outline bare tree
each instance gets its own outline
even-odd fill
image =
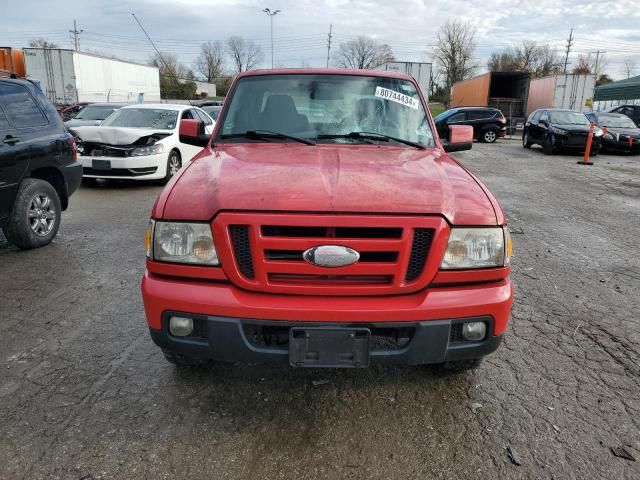
[[[448,92],[454,83],[469,77],[476,70],[476,66],[473,62],[473,58],[475,47],[475,43],[474,39],[476,30],[470,23],[453,20],[448,20],[445,24],[441,26],[437,36],[436,45],[433,52],[434,59],[442,71],[444,75],[445,86]]]
[[[592,70],[592,65],[590,55],[579,54],[577,63],[571,72],[574,74],[590,74]]]
[[[51,48],[58,48],[58,45],[43,38],[34,38],[30,40],[29,45],[30,47]]]
[[[212,83],[223,74],[224,60],[224,47],[221,41],[217,41],[213,42],[206,42],[201,45],[201,52],[195,63],[196,69],[202,76],[206,78],[206,81]]]
[[[230,57],[237,73],[254,69],[263,59],[263,53],[261,48],[252,41],[245,40],[244,38],[237,36],[233,36],[227,39],[226,45],[227,51]]]
[[[551,49],[549,45],[538,45],[532,41],[524,41],[521,45],[509,48],[502,51],[492,53],[487,65],[490,71],[510,71],[529,72],[535,77],[539,77],[559,72],[559,62],[556,53]]]
[[[186,77],[188,73],[188,69],[184,65],[180,63],[175,55],[168,53],[163,53],[151,55],[148,64],[159,68],[160,76],[167,79],[173,78],[174,79]]]
[[[373,69],[395,59],[390,46],[386,44],[379,44],[373,39],[363,36],[357,38],[340,44],[337,50],[335,58],[335,62],[340,68],[357,69]]]
[[[635,61],[630,59],[624,61],[622,69],[623,73],[625,74],[627,79],[628,79],[635,75],[635,74],[637,70],[637,65]]]

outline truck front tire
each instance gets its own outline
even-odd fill
[[[3,232],[9,242],[21,249],[30,249],[39,247],[49,244],[57,234],[59,228],[61,216],[61,203],[58,194],[53,186],[44,180],[32,178],[25,178],[20,185],[8,224],[3,227]]]

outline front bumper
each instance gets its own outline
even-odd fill
[[[580,137],[555,134],[553,137],[554,143],[553,147],[561,150],[567,150],[584,151],[586,147],[587,139],[586,137]],[[603,145],[602,136],[594,136],[592,139],[591,151],[598,151]]]
[[[268,294],[242,290],[227,282],[188,280],[156,275],[146,271],[142,283],[142,293],[147,321],[154,341],[163,348],[192,355],[223,360],[267,360],[272,357],[287,362],[286,352],[266,352],[248,346],[242,334],[242,324],[248,322],[273,322],[277,325],[345,325],[369,328],[375,326],[399,327],[408,324],[416,328],[411,345],[406,351],[385,355],[372,353],[372,361],[379,356],[381,360],[400,363],[435,363],[462,358],[477,358],[495,350],[508,324],[513,297],[512,285],[509,278],[491,283],[461,286],[432,287],[410,295],[341,297]],[[450,325],[458,319],[486,318],[488,323],[488,337],[483,343],[454,348],[448,342]],[[167,333],[166,320],[168,312],[186,312],[185,316],[204,319],[207,333],[205,343],[172,337]]]
[[[168,153],[164,152],[158,154],[145,156],[123,157],[106,157],[80,156],[79,159],[83,167],[83,176],[89,178],[129,179],[142,180],[160,179],[165,177],[166,171],[166,165]],[[109,168],[104,168],[104,162],[108,162]],[[102,162],[103,165],[97,165]]]
[[[289,364],[289,351],[288,344],[273,342],[269,344],[259,342],[248,332],[256,325],[261,328],[275,327],[281,330],[294,327],[304,327],[331,326],[369,328],[374,335],[390,327],[390,323],[340,324],[333,322],[286,322],[260,321],[226,317],[196,316],[197,321],[202,322],[199,337],[189,339],[170,336],[167,326],[169,314],[165,314],[162,330],[149,329],[154,342],[163,349],[199,358],[230,362],[255,362],[285,365]],[[395,327],[409,329],[412,333],[410,339],[400,347],[386,343],[372,344],[369,351],[369,359],[372,364],[394,364],[411,365],[432,364],[483,357],[495,351],[501,343],[503,337],[490,335],[480,342],[461,342],[452,332],[452,328],[459,320],[444,320],[391,324]],[[476,317],[466,320],[483,321],[490,325],[493,321],[491,317]]]

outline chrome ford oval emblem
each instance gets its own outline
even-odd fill
[[[303,255],[304,260],[311,264],[318,266],[332,268],[351,265],[357,262],[361,255],[356,251],[347,247],[335,245],[321,245],[309,249],[304,252]]]

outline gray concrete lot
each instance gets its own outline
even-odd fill
[[[73,197],[56,241],[46,248],[21,253],[0,239],[0,316],[3,333],[0,337],[0,478],[485,478],[640,479],[640,211],[640,157],[599,155],[592,167],[576,165],[577,156],[543,156],[540,149],[524,150],[518,142],[502,141],[494,145],[479,145],[457,156],[489,186],[505,207],[515,238],[513,277],[517,293],[511,325],[502,348],[474,372],[448,377],[426,368],[376,368],[354,371],[285,370],[258,365],[218,365],[207,371],[178,371],[163,358],[148,336],[138,287],[144,267],[143,234],[159,186],[115,183],[83,188]],[[637,462],[614,456],[610,448],[625,447]],[[508,458],[507,447],[514,449],[522,464],[516,467]]]

